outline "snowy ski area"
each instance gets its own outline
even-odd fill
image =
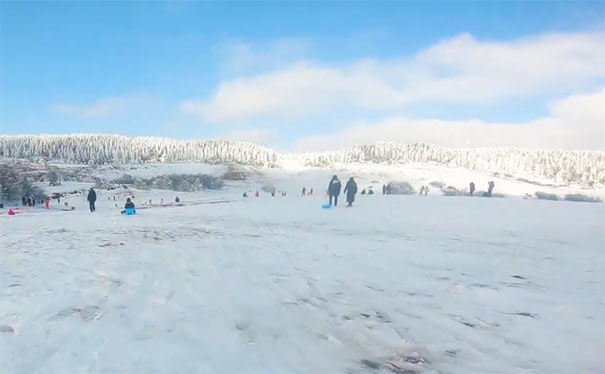
[[[373,184],[375,195],[357,196],[354,208],[346,208],[343,194],[336,209],[322,209],[329,177],[337,173],[344,184],[353,170],[268,171],[247,181],[227,182],[225,190],[184,193],[164,190],[98,189],[97,211],[90,214],[84,193],[62,199],[76,209],[64,210],[53,202],[50,210],[26,207],[13,217],[0,208],[1,287],[0,308],[0,373],[464,373],[602,373],[605,366],[605,244],[605,210],[603,204],[521,198],[538,190],[566,193],[574,191],[526,184],[455,169],[421,168],[407,170],[406,178],[416,187],[437,179],[462,188],[472,179],[483,190],[488,180],[496,180],[496,192],[507,194],[507,198],[445,197],[432,188],[428,196],[382,195],[380,185],[397,177],[387,166],[356,170],[359,190]],[[140,167],[139,173],[152,175],[173,168],[173,172],[211,171],[216,167],[183,164],[178,171],[173,165]],[[284,197],[253,193],[269,182],[289,194]],[[66,182],[61,186],[46,188],[48,192],[86,189],[93,184]],[[135,195],[136,216],[120,215],[126,196]],[[300,197],[301,186],[314,187],[315,197]]]

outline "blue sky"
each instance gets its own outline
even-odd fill
[[[398,118],[384,134],[385,140],[413,141],[440,138],[415,129],[429,119],[461,126],[466,121],[482,121],[484,127],[493,124],[531,124],[535,120],[550,119],[560,126],[556,108],[564,99],[574,101],[574,95],[599,95],[605,83],[605,72],[599,71],[602,55],[591,50],[602,46],[605,18],[605,2],[500,1],[321,2],[1,2],[0,131],[4,134],[37,133],[115,133],[133,136],[164,136],[180,138],[231,138],[258,141],[281,149],[334,147],[364,140],[362,128],[371,133]],[[541,50],[524,64],[545,61],[546,67],[532,66],[538,74],[553,71],[528,85],[520,82],[537,74],[530,70],[519,72],[515,66],[526,50]],[[482,66],[481,56],[493,54],[511,61],[490,71],[489,57]],[[450,56],[467,51],[478,55],[474,60]],[[358,138],[343,140],[351,129],[359,132]],[[600,113],[595,113],[597,124],[588,130],[599,133]],[[551,66],[549,61],[562,59],[570,62]],[[510,74],[508,81],[497,78]]]

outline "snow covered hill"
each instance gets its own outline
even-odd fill
[[[388,142],[354,146],[343,150],[317,153],[279,153],[271,149],[251,143],[219,140],[178,140],[162,138],[138,137],[132,138],[115,135],[34,135],[0,136],[0,158],[25,159],[35,161],[50,161],[81,164],[130,164],[156,162],[203,162],[212,164],[231,163],[258,167],[287,168],[305,166],[326,167],[338,164],[360,163],[396,165],[406,165],[412,163],[430,163],[517,178],[545,179],[560,183],[571,183],[589,187],[605,185],[605,152],[501,148],[470,148],[454,149],[420,143],[406,144]]]

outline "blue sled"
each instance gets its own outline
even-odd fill
[[[125,215],[134,215],[136,214],[136,210],[133,208],[127,208],[129,209],[125,209]]]
[[[322,209],[330,209],[333,207],[329,204],[323,204],[322,207]]]

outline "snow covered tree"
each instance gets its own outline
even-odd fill
[[[453,167],[460,167],[477,171],[515,177],[547,179],[558,182],[592,186],[605,185],[605,151],[589,151],[495,148],[448,148],[421,143],[403,144],[388,142],[354,146],[338,151],[315,153],[289,154],[278,153],[268,148],[250,143],[218,140],[180,140],[146,137],[131,138],[115,135],[64,135],[12,136],[0,135],[0,158],[24,159],[32,161],[51,160],[55,162],[82,164],[131,164],[151,162],[203,162],[213,164],[228,164],[258,167],[281,167],[288,164],[295,164],[319,167],[350,163],[375,163],[393,165],[403,165],[413,163],[432,163]]]

